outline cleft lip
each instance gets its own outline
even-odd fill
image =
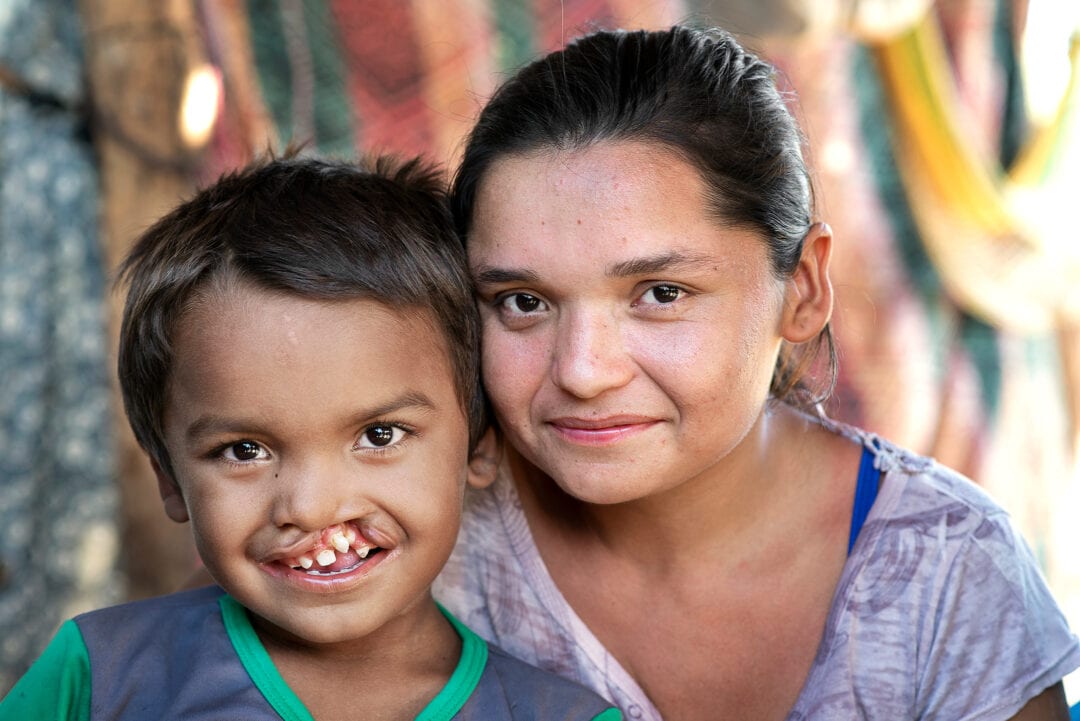
[[[304,533],[293,540],[282,545],[277,546],[258,556],[258,562],[263,563],[269,563],[280,562],[284,559],[293,559],[306,554],[318,545],[319,534],[315,533]]]
[[[360,564],[380,546],[359,529],[363,521],[349,521],[341,524],[335,524],[316,533],[308,533],[300,540],[277,552],[266,560],[273,562],[277,562],[295,569],[320,573],[322,569],[331,569],[326,572],[336,572],[343,564],[353,566]]]

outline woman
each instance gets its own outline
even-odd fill
[[[832,382],[830,229],[813,219],[811,191],[797,128],[773,82],[773,70],[724,34],[677,27],[665,32],[597,32],[520,70],[488,102],[470,138],[453,187],[454,208],[475,277],[483,322],[483,374],[505,445],[499,481],[472,497],[457,549],[436,590],[443,603],[481,633],[517,656],[590,685],[616,702],[631,719],[1045,719],[1068,718],[1060,679],[1080,664],[1080,647],[1051,597],[1031,555],[1002,510],[960,475],[816,413]],[[824,379],[815,391],[809,371],[824,366]]]

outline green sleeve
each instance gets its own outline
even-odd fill
[[[84,641],[74,621],[68,620],[60,628],[46,649],[19,681],[0,702],[0,721],[12,721],[28,719],[53,719],[71,721],[89,721],[91,680],[89,658]]]

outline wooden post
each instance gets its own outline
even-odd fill
[[[187,73],[204,59],[192,0],[80,0],[93,118],[94,140],[99,157],[102,188],[101,236],[110,273],[142,230],[192,191],[196,156],[182,144],[178,122],[181,97]],[[123,527],[121,531],[123,566],[131,599],[178,590],[195,571],[197,559],[188,526],[176,525],[165,517],[150,464],[134,441],[116,393],[116,433]],[[111,340],[113,368],[123,295],[115,291],[111,299]]]

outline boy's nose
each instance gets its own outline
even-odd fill
[[[299,461],[282,465],[277,474],[277,490],[272,512],[272,521],[277,527],[295,526],[306,531],[317,531],[358,516],[362,497],[362,490],[357,482],[355,468],[350,474],[346,463],[338,462]]]
[[[560,321],[553,351],[551,374],[554,384],[573,396],[584,399],[593,398],[608,390],[626,385],[633,376],[633,360],[627,352],[618,320],[613,314],[602,309],[588,310],[582,309],[570,313]]]

